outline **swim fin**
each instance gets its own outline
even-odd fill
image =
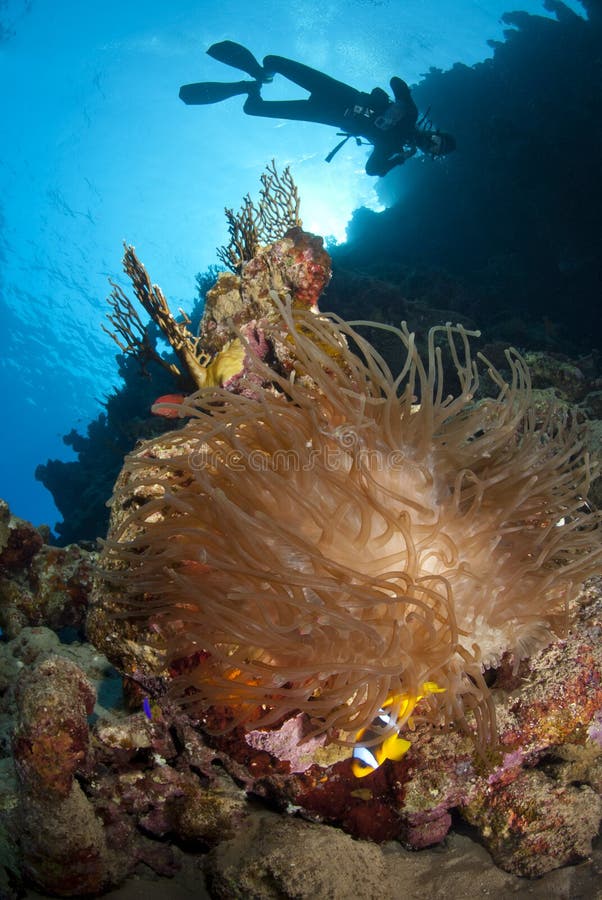
[[[208,54],[217,60],[247,73],[257,80],[262,82],[266,80],[264,69],[250,51],[242,45],[232,41],[227,40],[212,45],[207,51]]]
[[[255,89],[257,86],[257,81],[241,81],[233,83],[203,82],[184,85],[180,88],[179,95],[180,99],[185,103],[191,105],[204,105],[217,103],[234,96],[241,94],[248,93],[251,88]]]

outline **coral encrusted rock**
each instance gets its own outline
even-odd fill
[[[92,687],[81,670],[67,660],[55,657],[45,660],[33,669],[24,671],[17,685],[18,716],[13,739],[13,750],[19,785],[19,803],[14,817],[18,830],[22,869],[27,878],[44,890],[60,896],[75,896],[102,891],[120,879],[125,869],[125,860],[108,848],[103,824],[75,777],[86,770],[89,736],[87,718],[94,706],[95,696]]]

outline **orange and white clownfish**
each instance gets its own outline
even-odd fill
[[[395,722],[412,712],[419,701],[428,694],[444,692],[445,688],[441,688],[434,682],[424,682],[420,693],[416,696],[404,695],[393,695],[387,699],[373,723],[373,727],[364,728],[357,732],[356,737],[357,744],[352,753],[352,773],[359,778],[364,777],[372,773],[386,760],[399,761],[411,747],[411,742],[399,736],[399,729],[385,736],[380,743],[372,747],[364,746],[367,742],[376,738],[382,729],[392,724],[392,716],[386,712],[387,708],[395,706],[397,713]]]

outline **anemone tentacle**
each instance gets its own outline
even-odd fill
[[[335,316],[297,310],[276,298],[294,353],[295,369],[288,377],[258,359],[246,375],[249,390],[238,394],[210,386],[185,399],[180,409],[190,422],[160,440],[160,453],[151,441],[129,455],[113,506],[132,510],[110,534],[103,552],[104,577],[121,591],[128,616],[144,615],[163,632],[171,661],[199,658],[172,682],[172,694],[197,715],[209,706],[229,708],[233,723],[270,724],[299,709],[312,717],[317,731],[338,729],[349,733],[368,727],[390,697],[419,697],[428,682],[440,686],[411,715],[468,728],[471,718],[481,743],[493,739],[494,709],[481,671],[510,651],[518,659],[551,640],[580,586],[601,564],[600,515],[583,506],[593,471],[576,423],[551,406],[546,415],[535,416],[528,368],[516,350],[506,351],[509,379],[470,349],[471,333],[458,324],[430,329],[424,361],[406,324],[392,330],[406,350],[406,360],[398,376],[355,327]],[[476,401],[480,363],[485,365],[497,396]],[[459,385],[455,393],[445,393],[443,351],[450,355]],[[389,732],[406,722],[408,703],[394,703]],[[153,499],[133,505],[131,500],[141,486],[153,488]],[[273,340],[282,339],[282,324],[274,325]]]

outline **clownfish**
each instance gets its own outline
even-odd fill
[[[388,698],[371,727],[361,729],[356,735],[357,745],[352,752],[352,773],[359,778],[364,777],[375,771],[385,760],[399,761],[411,747],[411,742],[399,736],[399,730],[395,731],[383,738],[381,742],[372,748],[365,746],[366,742],[378,737],[381,729],[392,724],[392,716],[387,713],[386,709],[394,705],[398,708],[396,721],[412,712],[419,701],[428,694],[444,692],[445,688],[441,688],[434,682],[424,682],[420,693],[416,696],[400,695],[393,695]]]

